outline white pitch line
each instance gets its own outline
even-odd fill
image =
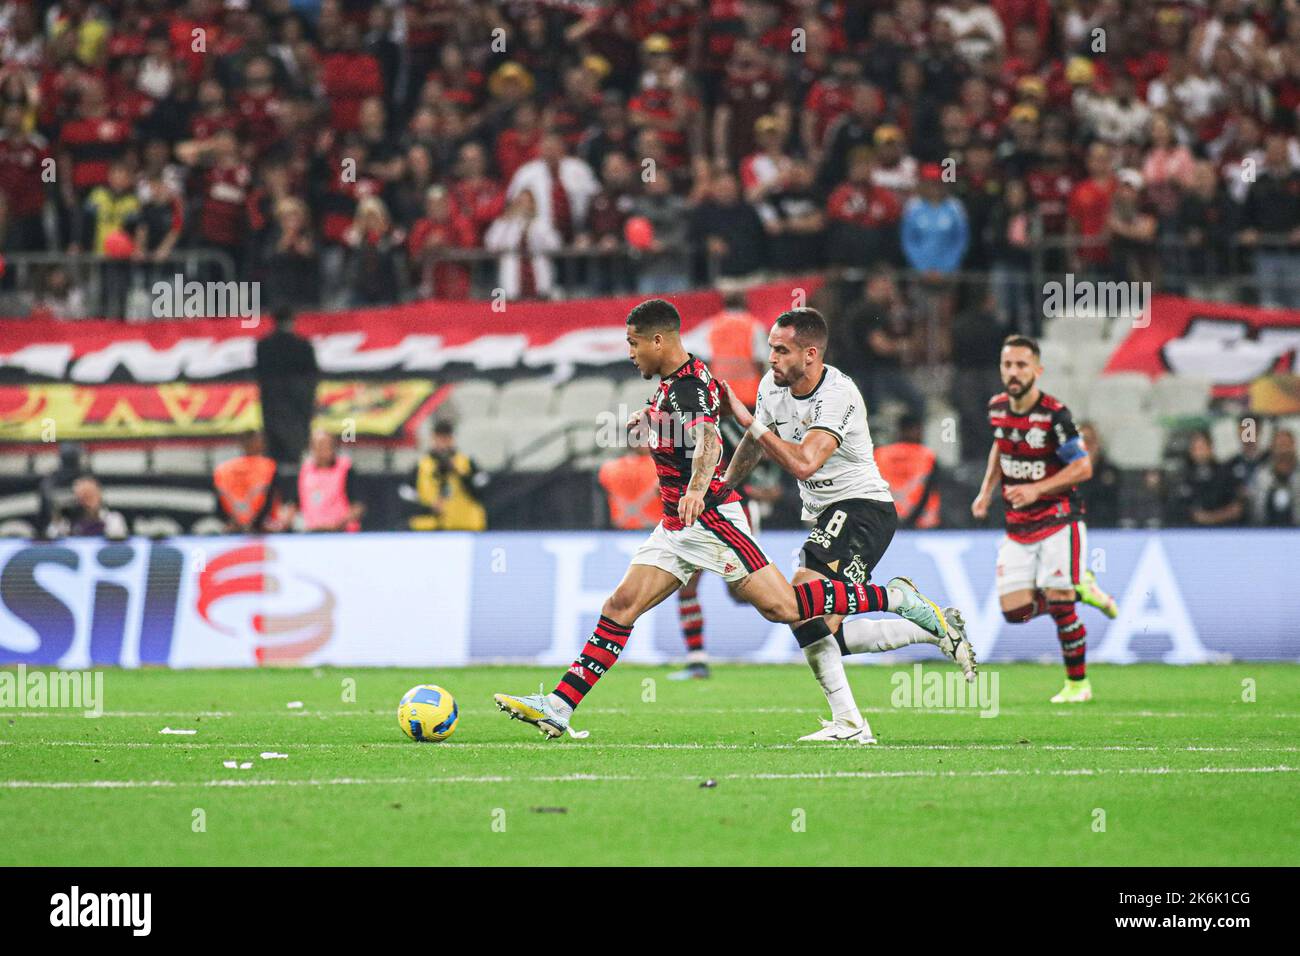
[[[1115,711],[1100,708],[1036,708],[1000,707],[998,716],[1030,716],[1085,717],[1092,721],[1109,718],[1221,719],[1234,717],[1300,719],[1300,712],[1257,713],[1245,707],[1238,713],[1209,710],[1202,712],[1135,710]],[[199,711],[104,711],[99,718],[181,718],[284,717],[295,718],[370,717],[392,715],[395,709],[354,709],[316,710],[307,708],[299,710]],[[647,704],[637,708],[584,708],[582,713],[622,716],[654,714],[688,715],[785,714],[815,714],[821,712],[815,707],[743,707],[731,708],[709,707],[661,707],[656,704]],[[978,707],[948,708],[913,707],[904,708],[862,707],[863,714],[940,716],[961,715],[975,717],[981,713]],[[6,716],[31,718],[82,717],[82,709],[6,710],[0,707],[0,719]],[[488,714],[492,712],[491,704],[478,707],[462,707],[462,713]]]
[[[0,747],[74,747],[96,749],[143,749],[158,748],[174,750],[204,749],[241,750],[271,748],[320,750],[413,749],[413,742],[388,741],[332,743],[273,740],[258,742],[186,741],[118,741],[0,740]],[[1208,746],[1003,744],[886,744],[878,752],[894,750],[935,751],[1018,751],[1251,753],[1258,752],[1300,752],[1300,746],[1267,746],[1226,747]],[[741,751],[795,750],[810,753],[825,752],[825,748],[795,743],[753,743],[741,744],[719,743],[681,743],[585,742],[574,746],[578,749],[624,750]],[[548,742],[540,740],[536,742],[447,742],[442,750],[453,752],[465,750],[535,750]]]
[[[226,788],[362,786],[399,786],[439,784],[610,782],[696,782],[700,776],[651,776],[571,774],[562,776],[473,776],[303,779],[298,780],[234,778],[190,782],[157,780],[35,781],[0,781],[0,789],[75,790],[85,789]],[[1034,776],[1171,775],[1208,774],[1264,774],[1300,772],[1300,767],[1280,765],[1263,767],[1191,768],[1086,768],[1055,770],[994,769],[974,771],[924,771],[918,770],[735,774],[720,775],[717,779],[759,781],[816,780],[859,780],[913,778],[1014,778]]]

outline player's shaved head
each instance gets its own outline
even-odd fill
[[[629,311],[626,324],[640,335],[679,333],[681,326],[680,316],[675,306],[663,299],[656,298],[644,301]]]
[[[790,310],[781,314],[775,322],[778,327],[792,329],[796,343],[802,348],[814,347],[824,354],[829,337],[828,326],[824,317],[816,309],[804,307]]]

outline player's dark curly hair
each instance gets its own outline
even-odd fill
[[[627,325],[644,334],[680,332],[681,320],[678,311],[670,302],[660,298],[645,300],[633,308],[627,316]]]
[[[829,332],[826,320],[818,310],[808,307],[787,310],[776,319],[776,326],[787,328],[793,328],[796,342],[802,347],[813,346],[824,352],[829,338]]]

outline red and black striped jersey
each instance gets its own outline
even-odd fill
[[[1067,407],[1054,397],[1041,392],[1038,402],[1025,413],[1012,412],[1010,396],[1004,392],[993,397],[988,404],[989,423],[999,453],[1007,534],[1013,541],[1032,543],[1048,536],[1061,526],[1077,520],[1082,516],[1082,509],[1074,487],[1041,498],[1028,507],[1014,508],[1006,500],[1006,490],[1009,486],[1039,481],[1057,473],[1069,463],[1084,454],[1075,424]]]
[[[721,388],[702,360],[692,355],[682,366],[662,379],[650,403],[649,420],[649,441],[659,480],[663,512],[663,524],[666,531],[681,530],[684,526],[678,516],[678,503],[690,481],[694,449],[687,433],[697,424],[705,423],[721,436],[718,427],[718,414],[722,401]],[[740,500],[740,496],[722,482],[722,459],[715,465],[705,501],[705,510]]]

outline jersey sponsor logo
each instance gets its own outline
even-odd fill
[[[853,559],[844,569],[843,576],[856,583],[860,584],[865,583],[869,574],[861,555],[854,555]]]
[[[855,404],[850,404],[847,408],[840,422],[840,430],[842,431],[846,429],[852,415],[856,408]]]
[[[1000,461],[1003,474],[1008,478],[1038,480],[1046,476],[1047,464],[1044,460],[1027,461],[1017,460],[1008,455],[1001,455]]]
[[[801,485],[810,490],[816,490],[834,487],[834,479],[809,479],[800,481]]]
[[[809,531],[808,540],[812,543],[827,548],[831,547],[832,539],[822,528],[814,527]]]

